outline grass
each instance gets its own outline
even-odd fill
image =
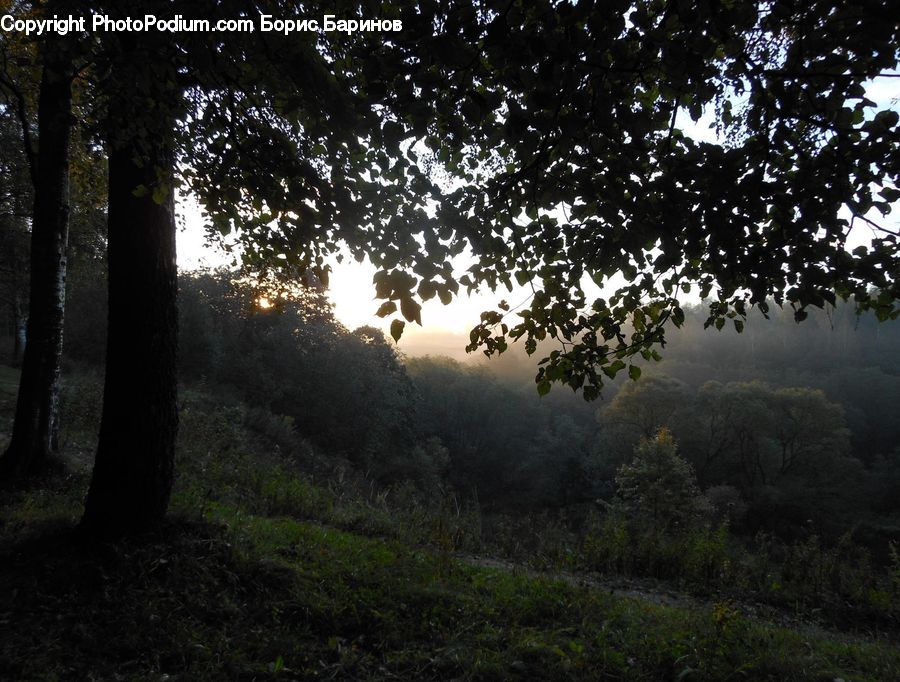
[[[456,560],[441,546],[439,524],[403,542],[404,533],[382,531],[415,525],[408,519],[375,518],[363,502],[314,485],[296,472],[287,454],[278,463],[258,452],[257,436],[243,428],[238,408],[217,405],[202,396],[187,396],[179,458],[180,475],[170,524],[155,535],[115,544],[97,544],[80,538],[75,528],[88,478],[84,470],[50,482],[45,488],[10,495],[0,503],[0,679],[21,680],[385,680],[860,680],[900,680],[900,653],[889,646],[824,632],[796,632],[753,619],[731,602],[674,606],[612,595],[605,590],[516,571],[480,568]],[[86,443],[91,415],[69,425],[71,442]],[[78,391],[93,390],[83,381]]]
[[[176,519],[159,535],[113,545],[82,542],[67,521],[35,523],[24,538],[4,545],[0,573],[0,679],[374,679],[723,680],[727,679],[892,680],[900,676],[900,653],[885,646],[803,635],[749,620],[728,604],[686,609],[615,597],[597,589],[447,561],[438,553],[285,518],[260,517],[226,505],[210,505],[203,520]]]

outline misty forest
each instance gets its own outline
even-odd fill
[[[275,0],[0,0],[0,680],[900,680],[900,60],[900,6],[871,0],[506,0],[334,3]],[[351,272],[366,272],[347,313],[334,288]],[[454,311],[468,311],[463,330],[442,323]],[[188,256],[203,242],[204,266]]]

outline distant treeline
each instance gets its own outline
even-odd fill
[[[378,328],[345,329],[334,317],[325,297],[316,291],[269,308],[260,307],[259,292],[226,271],[181,276],[180,356],[184,380],[203,383],[220,394],[283,417],[299,436],[385,486],[408,480],[425,489],[440,488],[477,501],[487,510],[512,511],[599,505],[615,496],[617,470],[632,459],[638,442],[664,426],[671,430],[680,454],[690,463],[716,517],[729,519],[734,529],[748,534],[762,529],[791,535],[813,522],[822,532],[837,533],[855,526],[877,535],[896,531],[900,494],[900,421],[894,416],[900,401],[900,324],[855,316],[851,304],[816,314],[798,325],[789,311],[774,309],[768,321],[756,313],[742,332],[703,330],[704,309],[688,308],[683,330],[673,330],[660,363],[649,363],[639,382],[616,380],[596,403],[587,403],[564,386],[539,399],[532,379],[538,354],[529,358],[515,346],[497,360],[464,364],[443,357],[403,358]],[[99,280],[79,281],[71,289],[66,335],[68,359],[101,367],[105,334],[104,291]]]

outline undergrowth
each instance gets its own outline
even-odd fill
[[[314,450],[272,420],[191,392],[185,394],[171,524],[154,535],[113,544],[98,544],[79,537],[76,525],[88,479],[86,467],[0,502],[0,679],[245,680],[263,679],[554,680],[887,680],[900,679],[900,653],[884,644],[818,631],[795,632],[749,617],[741,603],[724,597],[684,606],[667,606],[611,594],[594,586],[514,571],[475,567],[455,558],[457,551],[489,551],[502,531],[512,553],[532,552],[535,565],[580,568],[587,563],[640,561],[640,547],[628,548],[629,534],[599,519],[592,527],[601,539],[591,546],[558,519],[547,516],[538,530],[513,544],[509,521],[488,521],[448,491],[425,491],[409,486],[380,490],[350,469],[322,461]],[[693,549],[677,546],[696,575],[712,580],[723,559],[722,532],[711,529]],[[90,448],[92,409],[89,403],[66,435],[81,448]],[[809,560],[815,546],[802,559],[824,587],[834,575]],[[87,380],[77,385],[80,391],[98,390]]]
[[[34,525],[18,542],[3,545],[0,591],[0,677],[7,679],[599,679],[877,679],[895,679],[900,670],[900,655],[889,647],[800,634],[755,622],[727,602],[689,609],[661,606],[555,580],[445,562],[440,553],[286,518],[259,516],[230,505],[209,503],[202,520],[178,518],[158,535],[112,545],[83,542],[68,524]]]
[[[316,521],[349,531],[395,539],[414,546],[426,546],[448,554],[482,554],[501,557],[544,571],[580,571],[665,581],[680,589],[711,597],[759,601],[847,629],[875,630],[896,629],[900,614],[900,564],[896,550],[887,572],[874,566],[866,550],[854,544],[849,533],[830,546],[815,535],[789,545],[763,533],[746,543],[737,542],[726,525],[689,527],[679,532],[662,533],[637,525],[620,514],[594,507],[559,513],[541,511],[518,515],[482,515],[477,505],[439,487],[427,490],[409,483],[380,488],[345,464],[319,457],[313,448],[284,429],[277,417],[265,418],[238,405],[225,408],[193,395],[182,412],[182,442],[174,505],[186,512],[218,501],[237,505],[255,514]]]

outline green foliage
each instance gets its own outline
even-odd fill
[[[258,489],[258,498],[266,515],[271,516],[288,516],[299,519],[310,518],[328,518],[331,510],[331,499],[324,491],[277,467],[273,467],[258,474],[252,485]]]
[[[607,515],[602,521],[594,519],[585,535],[582,549],[587,565],[606,574],[629,574],[633,569],[631,535],[624,515],[617,513]]]
[[[573,396],[553,395],[537,400],[528,384],[496,377],[484,367],[472,367],[444,358],[408,358],[406,364],[418,397],[418,427],[423,436],[438,438],[447,450],[447,480],[465,497],[475,496],[484,503],[498,507],[524,509],[537,506],[581,502],[591,495],[591,481],[583,472],[593,430],[591,411]]]
[[[215,61],[203,34],[184,32],[169,41],[148,33],[140,46],[159,56],[152,66],[131,56],[112,33],[90,43],[104,102],[119,119],[113,138],[166,139],[159,120],[178,120],[176,145],[185,186],[200,198],[213,235],[234,234],[249,269],[264,276],[275,271],[294,281],[328,283],[327,258],[343,246],[375,263],[377,292],[384,315],[399,313],[391,333],[421,317],[420,300],[450,300],[462,290],[532,285],[535,296],[513,317],[489,310],[470,335],[470,346],[494,355],[521,338],[531,351],[546,337],[571,344],[547,355],[537,374],[539,391],[559,381],[596,398],[605,379],[627,368],[633,379],[642,371],[630,359],[655,357],[668,329],[683,324],[680,294],[695,286],[709,300],[707,324],[741,329],[752,307],[786,306],[799,321],[808,311],[850,296],[880,319],[896,317],[896,235],[879,222],[896,201],[897,113],[871,98],[877,76],[897,68],[897,25],[861,0],[843,6],[718,2],[698,8],[645,1],[591,5],[543,2],[501,11],[492,2],[451,5],[398,2],[385,10],[405,28],[386,37],[365,32],[234,33],[217,43]],[[869,248],[844,249],[853,220],[866,221],[878,235]],[[686,134],[687,121],[712,116],[717,137],[703,142]],[[198,4],[210,16],[244,14],[244,2]],[[625,279],[609,296],[595,297],[585,284],[605,285],[619,276]],[[468,250],[477,262],[463,274],[454,267],[454,258]],[[133,0],[115,9],[140,15],[154,4]]]
[[[588,568],[608,574],[630,576],[639,576],[676,581],[700,591],[710,591],[729,584],[734,577],[733,565],[734,553],[730,543],[727,524],[715,528],[697,526],[675,533],[661,533],[651,527],[635,525],[619,511],[592,520],[584,533],[579,550],[581,559]]]
[[[181,283],[181,328],[186,332],[181,364],[186,376],[218,387],[264,410],[284,416],[279,430],[296,431],[317,444],[342,455],[386,483],[411,473],[428,479],[440,465],[439,449],[410,445],[416,439],[414,390],[396,351],[379,330],[365,326],[351,332],[336,321],[329,303],[321,291],[309,290],[275,299],[273,308],[260,308],[259,299],[265,293],[233,273],[222,271],[183,277]]]
[[[622,386],[609,406],[603,410],[603,420],[606,425],[617,427],[624,432],[619,435],[626,439],[630,436],[632,441],[636,437],[652,438],[659,429],[667,425],[671,417],[684,403],[687,397],[687,387],[680,382],[665,376],[651,376],[638,383],[627,383]]]
[[[726,584],[733,576],[731,562],[732,554],[729,544],[729,534],[727,524],[723,524],[715,528],[706,527],[697,530],[689,535],[683,560],[685,565],[688,581],[701,585],[708,589],[715,585]]]
[[[703,524],[656,526],[628,517],[623,505],[599,515],[594,510],[568,515],[546,511],[512,515],[485,515],[475,504],[440,488],[424,489],[410,482],[385,489],[318,454],[293,433],[274,450],[270,425],[281,423],[276,419],[264,420],[259,411],[218,405],[196,393],[190,393],[183,409],[179,459],[181,472],[172,504],[179,513],[190,515],[235,506],[254,514],[313,520],[350,531],[400,540],[411,545],[435,547],[446,571],[455,552],[496,553],[544,570],[587,568],[609,574],[671,580],[703,592],[718,591],[810,610],[825,609],[837,619],[889,621],[896,617],[890,576],[883,574],[865,550],[846,535],[833,545],[814,537],[788,544],[763,534],[753,546],[745,546],[730,534],[727,522],[712,526]]]
[[[828,546],[815,534],[789,544],[760,533],[752,545],[744,546],[730,534],[726,523],[717,527],[701,526],[676,533],[663,533],[631,523],[623,514],[616,512],[593,518],[586,526],[578,553],[585,566],[605,574],[651,578],[673,581],[704,594],[729,594],[738,599],[748,598],[810,614],[831,622],[881,623],[888,628],[900,615],[891,596],[896,589],[893,577],[873,564],[868,550],[854,542],[849,533]]]
[[[621,386],[610,403],[599,411],[597,416],[602,428],[600,434],[600,454],[603,460],[597,463],[598,472],[608,478],[613,478],[617,469],[633,456],[634,448],[642,438],[652,438],[660,428],[672,426],[673,416],[678,410],[684,407],[688,398],[688,389],[683,383],[665,376],[655,376],[651,375],[638,382],[627,382]]]
[[[284,429],[284,420],[257,408],[247,409],[239,404],[228,406],[210,402],[206,395],[190,392],[182,409],[178,461],[182,473],[176,484],[172,506],[181,513],[190,515],[222,505],[238,506],[255,514],[317,520],[338,527],[375,535],[401,538],[412,544],[448,545],[451,550],[479,548],[480,518],[473,506],[462,502],[439,487],[435,481],[423,478],[424,465],[417,461],[416,476],[389,488],[383,488],[353,469],[351,463],[336,464],[333,457],[325,458],[291,429]],[[440,457],[442,448],[436,441],[423,445],[434,450],[433,457]]]
[[[742,334],[707,334],[701,329],[705,313],[701,306],[685,306],[686,320],[682,327],[668,335],[665,361],[660,367],[666,376],[680,381],[687,387],[701,387],[705,381],[715,380],[723,384],[760,380],[774,387],[806,387],[824,390],[828,400],[843,407],[847,426],[851,429],[854,455],[868,463],[874,456],[891,453],[900,434],[891,410],[900,398],[900,387],[894,379],[900,368],[892,349],[900,342],[900,325],[896,322],[879,323],[872,313],[857,315],[852,302],[839,302],[835,308],[812,312],[802,325],[796,324],[790,312],[773,308],[767,320],[754,320]],[[684,434],[677,434],[682,446],[686,446]]]
[[[617,493],[625,511],[643,526],[663,532],[676,528],[687,528],[698,519],[700,512],[700,494],[692,468],[685,460],[678,456],[674,440],[667,430],[661,429],[653,439],[643,439],[637,447],[633,461],[620,467],[616,479]]]
[[[470,289],[531,284],[535,293],[528,306],[510,319],[490,310],[472,331],[469,348],[501,353],[511,340],[524,339],[530,353],[542,338],[564,339],[568,345],[545,356],[537,375],[539,391],[555,380],[596,397],[602,384],[639,354],[651,357],[669,330],[683,321],[679,295],[694,286],[708,302],[707,324],[722,330],[728,320],[739,331],[754,305],[767,315],[773,301],[802,321],[812,309],[855,294],[858,306],[875,310],[879,320],[896,315],[896,235],[881,219],[891,211],[897,174],[887,161],[896,154],[898,117],[889,103],[866,98],[878,73],[892,73],[897,63],[897,24],[860,1],[842,7],[720,2],[701,7],[640,2],[603,5],[537,3],[498,15],[490,6],[445,17],[436,6],[421,19],[429,24],[454,26],[455,31],[407,46],[409,61],[427,50],[433,78],[426,94],[439,103],[424,141],[456,183],[437,213],[455,231],[446,251],[434,244],[431,261],[469,248],[479,261],[458,282]],[[873,226],[877,236],[871,249],[847,252],[848,214]],[[687,119],[696,120],[712,116],[716,140],[696,140],[686,133]],[[623,278],[609,296],[595,297],[585,283],[605,284]],[[402,254],[410,270],[423,262],[419,254]],[[851,34],[841,29],[851,20],[857,28]]]
[[[158,537],[96,548],[72,542],[66,531],[3,547],[2,579],[15,578],[23,589],[15,601],[2,603],[14,615],[27,611],[32,618],[0,621],[0,674],[15,679],[56,676],[106,677],[126,671],[139,679],[179,673],[199,680],[272,675],[302,677],[448,679],[526,679],[669,678],[717,680],[739,673],[743,679],[820,679],[825,672],[829,677],[891,679],[900,666],[896,651],[886,645],[858,643],[816,632],[800,634],[750,618],[740,604],[662,606],[641,599],[612,596],[605,590],[495,569],[473,568],[430,551],[283,518],[266,518],[225,505],[209,508],[206,523],[178,521]],[[153,656],[134,655],[150,649]]]
[[[87,483],[86,475],[59,479],[58,485],[5,497],[0,505],[0,584],[16,586],[0,596],[0,676],[10,679],[129,676],[154,679],[175,673],[198,679],[277,676],[284,677],[523,679],[671,678],[716,680],[735,675],[748,679],[894,678],[900,665],[893,648],[813,629],[798,633],[770,624],[759,609],[758,600],[858,616],[839,607],[850,600],[874,622],[894,607],[889,586],[848,538],[831,548],[815,537],[789,548],[770,540],[752,554],[742,554],[723,526],[664,534],[640,529],[618,512],[568,519],[545,512],[527,517],[487,517],[452,494],[429,494],[410,484],[384,489],[321,456],[280,418],[193,388],[184,393],[174,522],[156,536],[100,546],[73,541],[71,533]],[[532,575],[525,566],[474,567],[455,558],[457,552],[497,551],[503,539],[537,568],[577,570],[589,566],[624,575],[654,575],[704,590],[735,595],[710,605],[685,599],[672,606],[656,592],[610,595],[608,587],[589,576],[565,581]],[[83,395],[96,380],[85,377],[66,385]],[[735,587],[761,585],[748,606]]]
[[[855,516],[849,511],[869,504],[861,498],[867,476],[860,460],[850,456],[851,444],[843,407],[828,399],[823,390],[795,387],[774,387],[761,381],[721,383],[709,380],[697,388],[664,375],[635,384],[625,384],[610,405],[598,413],[601,429],[593,467],[599,476],[610,477],[613,467],[626,460],[625,451],[658,427],[669,428],[679,443],[681,455],[693,466],[702,487],[714,490],[716,513],[721,519],[727,516],[735,527],[750,534],[760,528],[777,529],[784,534],[800,527],[810,518],[837,529]],[[832,530],[835,537],[843,530]]]

